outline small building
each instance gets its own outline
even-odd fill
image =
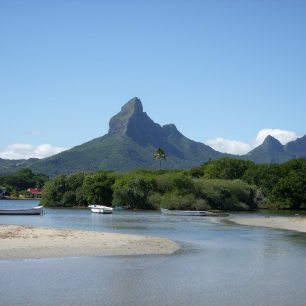
[[[38,198],[41,197],[42,191],[42,189],[40,188],[28,188],[27,190],[30,194],[30,196]]]

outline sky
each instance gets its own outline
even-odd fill
[[[135,96],[141,99],[145,112],[158,124],[174,123],[182,134],[189,138],[209,145],[220,151],[243,154],[262,142],[265,136],[270,134],[285,143],[306,134],[305,118],[306,110],[306,0],[114,0],[110,1],[96,0],[0,0],[0,87],[1,119],[0,157],[10,159],[49,156],[106,134],[110,118],[120,111],[122,105]]]

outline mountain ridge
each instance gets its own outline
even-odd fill
[[[306,135],[283,146],[277,139],[269,135],[262,144],[245,155],[237,156],[219,152],[205,144],[191,140],[183,135],[173,123],[162,125],[155,123],[144,111],[140,98],[134,97],[122,106],[120,111],[110,119],[108,133],[55,155],[43,159],[15,160],[0,159],[0,174],[7,174],[23,167],[30,167],[33,171],[44,173],[50,176],[54,176],[64,173],[68,174],[78,171],[94,171],[99,169],[121,171],[131,170],[137,168],[158,169],[158,165],[153,158],[154,153],[159,146],[166,151],[168,158],[162,166],[166,169],[184,169],[197,166],[211,159],[216,159],[224,157],[232,157],[251,160],[257,163],[280,163],[292,158],[306,157]]]
[[[251,160],[256,163],[282,163],[287,161],[291,159],[306,157],[306,135],[303,136],[293,141],[291,141],[284,145],[281,144],[280,141],[270,135],[268,135],[265,139],[263,143],[246,154],[241,157],[245,159]]]
[[[163,168],[168,169],[186,169],[200,164],[208,160],[228,156],[228,154],[221,153],[202,143],[191,140],[180,133],[174,124],[167,124],[163,126],[155,122],[143,111],[143,107],[139,98],[135,97],[122,106],[120,112],[113,116],[109,122],[109,129],[107,134],[55,155],[35,162],[31,167],[35,172],[46,173],[52,176],[64,173],[71,173],[77,171],[92,171],[102,169],[108,170],[123,171],[131,170],[137,168],[158,169],[158,165],[153,158],[154,153],[158,147],[162,147],[167,153],[168,157],[167,162],[164,163]]]

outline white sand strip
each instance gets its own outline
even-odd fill
[[[124,234],[108,233],[72,230],[49,228],[40,228],[28,226],[14,225],[0,225],[0,259],[15,259],[65,257],[94,256],[131,255],[168,254],[172,253],[179,249],[180,245],[166,238],[143,236]]]
[[[237,224],[251,226],[255,226],[273,228],[288,230],[291,230],[301,232],[306,232],[306,218],[303,216],[281,217],[276,216],[270,217],[251,217],[233,218],[229,220]]]

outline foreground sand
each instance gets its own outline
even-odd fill
[[[48,228],[40,228],[28,226],[14,225],[0,225],[0,259],[16,259],[60,257],[97,256],[126,255],[166,254],[170,254],[179,249],[179,245],[171,240],[165,238],[144,236],[121,234],[108,233],[84,231]]]
[[[306,232],[306,218],[301,216],[281,217],[275,216],[273,216],[269,217],[249,217],[233,218],[229,220],[237,224],[250,226],[254,226],[274,228],[287,230],[291,230],[301,232]]]

